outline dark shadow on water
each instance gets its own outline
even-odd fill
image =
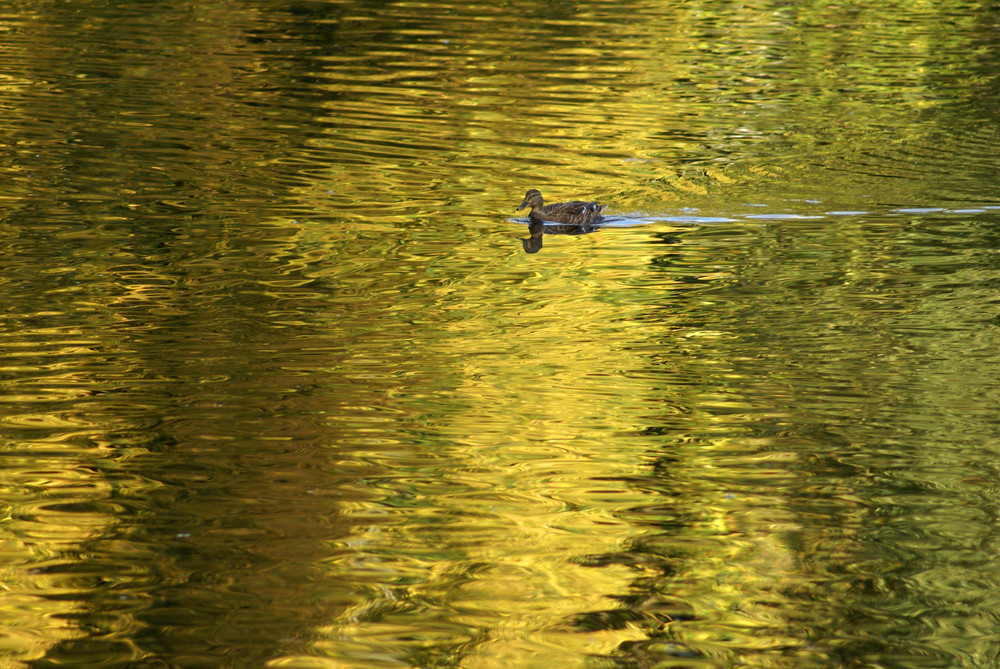
[[[530,254],[537,253],[543,247],[543,235],[581,235],[596,232],[601,228],[597,225],[547,224],[541,221],[531,221],[529,225],[529,238],[519,238],[526,253]]]
[[[737,219],[722,217],[714,217],[690,215],[679,215],[673,216],[636,214],[607,215],[598,222],[585,225],[548,223],[526,219],[510,219],[513,223],[528,224],[529,236],[525,238],[519,238],[526,253],[531,254],[538,252],[543,248],[543,235],[580,235],[592,233],[608,228],[627,228],[643,226],[661,222],[704,225],[725,222],[731,222]]]

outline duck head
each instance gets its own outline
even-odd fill
[[[517,207],[517,211],[523,210],[527,207],[531,207],[533,209],[537,207],[540,208],[543,206],[543,200],[540,191],[536,189],[529,189],[526,194],[524,199],[520,206]]]

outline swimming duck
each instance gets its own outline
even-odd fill
[[[575,201],[545,205],[540,190],[530,188],[527,192],[523,201],[517,210],[522,210],[530,206],[529,218],[533,221],[541,221],[582,225],[596,222],[601,219],[606,206],[596,202]]]

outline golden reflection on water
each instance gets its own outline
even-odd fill
[[[622,554],[650,530],[620,518],[624,509],[656,507],[660,493],[622,484],[645,476],[660,454],[654,442],[642,437],[640,425],[654,425],[670,393],[652,391],[649,381],[633,374],[647,366],[649,350],[633,346],[649,328],[670,329],[668,317],[645,321],[650,305],[635,301],[636,294],[663,295],[686,288],[668,277],[647,280],[665,246],[640,244],[654,239],[647,230],[622,230],[620,235],[593,235],[592,251],[605,254],[601,276],[562,249],[538,263],[508,245],[494,245],[491,256],[467,275],[448,282],[419,300],[424,311],[416,321],[407,310],[382,311],[377,335],[354,342],[342,368],[352,378],[385,384],[383,399],[363,434],[372,435],[365,451],[389,471],[399,471],[404,478],[389,481],[382,497],[355,506],[352,514],[376,518],[405,489],[394,517],[344,541],[345,561],[355,565],[362,546],[369,568],[420,585],[387,589],[344,611],[319,649],[349,662],[375,662],[371,647],[403,647],[407,636],[418,633],[430,643],[467,646],[466,666],[498,666],[528,656],[540,666],[584,666],[587,654],[609,654],[624,643],[647,638],[640,625],[582,631],[574,620],[587,612],[614,611],[641,572],[624,565],[591,566],[594,556]],[[422,442],[437,445],[430,454],[415,453],[406,439],[379,443],[388,417],[416,416],[429,434]],[[382,260],[387,265],[421,259],[410,280],[418,285],[434,276],[440,260],[420,250],[434,242],[415,240],[406,252]],[[712,581],[733,556],[734,545],[711,541],[692,549]],[[748,519],[743,530],[756,535],[746,571],[755,559],[771,564],[787,551]],[[366,323],[372,297],[382,294],[374,278],[356,304],[356,323]],[[723,529],[728,506],[713,493],[717,507],[703,520],[711,534]],[[474,257],[472,239],[449,247],[449,262]],[[384,361],[371,351],[396,348],[395,377],[384,375]],[[693,342],[718,339],[703,329],[690,334]],[[394,277],[407,274],[387,268],[371,276]],[[702,276],[710,277],[720,269],[715,262]],[[753,556],[762,547],[768,550],[766,560]],[[693,586],[689,596],[696,600],[701,587]],[[738,600],[744,586],[729,596]]]
[[[991,577],[996,385],[992,262],[995,188],[995,94],[982,83],[995,69],[993,10],[949,2],[886,9],[884,3],[810,6],[710,3],[296,3],[259,1],[235,6],[171,5],[151,14],[146,6],[23,3],[1,18],[4,124],[1,336],[5,573],[3,662],[300,667],[912,666],[911,658],[975,665],[948,629],[996,640],[982,583]],[[630,226],[539,237],[512,216],[526,187],[541,187],[555,199],[602,198]]]

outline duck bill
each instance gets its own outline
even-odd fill
[[[520,211],[524,209],[528,206],[528,203],[526,199],[521,205],[517,207],[516,211]]]

